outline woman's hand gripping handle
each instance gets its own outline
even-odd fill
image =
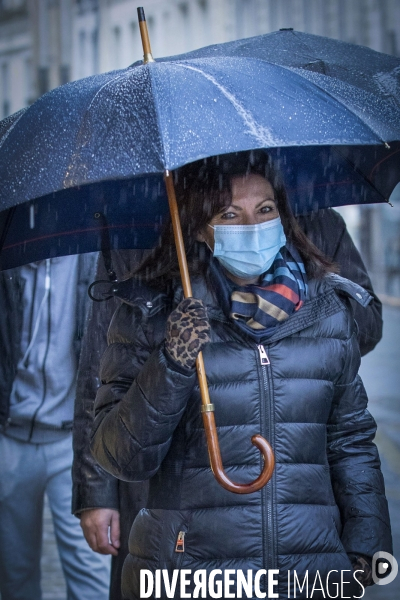
[[[185,368],[192,369],[195,367],[196,359],[199,353],[202,349],[210,340],[210,325],[207,316],[206,307],[202,301],[194,298],[185,298],[171,313],[167,321],[165,346],[168,353],[176,363]]]

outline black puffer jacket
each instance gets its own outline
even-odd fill
[[[149,506],[140,512],[133,525],[129,553],[123,572],[123,593],[126,598],[139,599],[139,569],[236,569],[244,570],[279,569],[279,598],[288,598],[287,571],[295,571],[302,581],[307,571],[312,582],[318,570],[323,582],[330,571],[350,570],[349,552],[371,556],[379,550],[391,551],[390,526],[378,453],[372,441],[376,424],[366,409],[367,397],[357,374],[360,356],[348,297],[366,305],[370,297],[362,288],[333,274],[321,281],[311,281],[309,299],[299,311],[288,318],[264,344],[271,364],[262,366],[258,346],[228,321],[201,281],[194,284],[193,295],[206,301],[212,330],[212,341],[203,352],[225,470],[233,481],[253,481],[261,471],[260,454],[250,443],[251,435],[260,433],[269,440],[275,452],[276,468],[272,479],[261,492],[248,495],[235,495],[218,486],[210,470],[200,411],[200,397],[195,373],[178,368],[163,352],[165,320],[180,294],[171,303],[164,295],[133,287],[129,281],[120,284],[117,293],[124,302],[110,325],[108,348],[102,360],[102,386],[98,392],[92,448],[99,463],[112,474],[127,481],[150,479]],[[179,532],[184,532],[185,552],[175,552]],[[297,598],[307,597],[307,589],[297,590]]]

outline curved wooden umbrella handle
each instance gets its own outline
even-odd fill
[[[275,463],[273,452],[269,443],[260,435],[254,435],[250,441],[260,450],[264,459],[264,466],[261,474],[255,481],[245,484],[236,483],[231,481],[226,474],[223,468],[214,416],[214,407],[210,400],[202,353],[200,352],[196,361],[196,365],[202,402],[203,423],[205,428],[211,468],[216,479],[221,486],[234,493],[245,494],[254,492],[259,490],[268,482],[272,475]],[[167,191],[176,247],[184,294],[185,297],[192,297],[192,292],[180,222],[174,186],[170,171],[165,171],[164,176]]]
[[[246,483],[242,484],[231,481],[226,474],[223,467],[217,435],[214,416],[214,412],[208,410],[202,413],[207,442],[209,453],[211,468],[216,479],[220,485],[229,491],[239,494],[246,494],[258,491],[268,483],[273,473],[275,462],[273,451],[268,441],[260,435],[253,435],[251,439],[252,444],[256,446],[262,454],[264,459],[264,464],[262,472],[257,479],[250,483]]]

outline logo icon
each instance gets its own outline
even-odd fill
[[[386,552],[382,551],[375,553],[372,559],[372,577],[375,584],[380,585],[386,585],[392,582],[396,577],[398,573],[398,565],[397,561],[394,556]]]

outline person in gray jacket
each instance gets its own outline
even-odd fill
[[[113,553],[112,582],[110,596],[113,600],[121,598],[120,584],[122,564],[128,551],[128,535],[131,524],[139,509],[146,504],[147,483],[129,483],[115,479],[103,470],[92,457],[88,447],[89,432],[92,424],[94,396],[99,385],[98,370],[101,356],[107,345],[107,328],[112,315],[118,304],[115,298],[107,302],[96,303],[92,306],[81,359],[76,408],[76,424],[74,440],[75,454],[73,474],[74,486],[74,499],[73,508],[76,515],[80,517],[85,534],[92,548],[99,552]],[[362,356],[372,350],[381,338],[382,332],[381,304],[374,292],[364,264],[352,241],[342,217],[331,208],[298,218],[298,222],[309,238],[329,259],[338,265],[341,274],[364,287],[373,298],[367,307],[362,307],[350,298],[358,326],[358,339]],[[139,251],[112,252],[112,263],[120,280],[138,266],[142,255]],[[96,279],[107,279],[109,267],[100,255]],[[109,525],[113,534],[110,544],[107,533]]]
[[[72,489],[71,473],[72,455],[72,429],[77,367],[88,302],[87,287],[93,276],[95,255],[84,255],[49,259],[3,272],[0,276],[1,313],[0,322],[0,509],[0,590],[2,600],[41,600],[40,573],[44,495],[48,497],[69,600],[104,600],[108,597],[109,577],[109,565],[105,558],[93,553],[87,544],[76,520],[70,513]]]

